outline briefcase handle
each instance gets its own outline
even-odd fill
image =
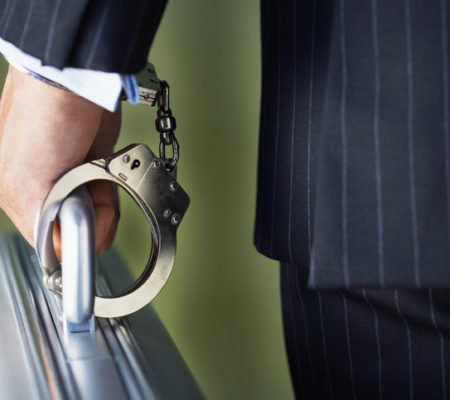
[[[65,329],[69,332],[92,331],[95,326],[93,318],[95,291],[95,254],[96,248],[94,207],[89,192],[85,186],[80,186],[71,193],[63,202],[60,208],[59,215],[61,234],[61,277],[59,282],[54,282],[61,290],[62,280],[64,284],[62,296],[63,314]]]

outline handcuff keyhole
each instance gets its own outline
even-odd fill
[[[132,170],[139,167],[140,166],[140,162],[137,158],[136,160],[134,160],[131,166],[131,168]]]

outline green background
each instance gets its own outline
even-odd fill
[[[210,1],[206,0],[171,0],[168,5],[150,54],[150,60],[155,64],[159,77],[170,82],[172,97],[171,106],[178,123],[177,135],[181,145],[181,158],[177,179],[191,197],[191,205],[179,229],[177,259],[170,279],[153,304],[188,364],[207,399],[293,399],[283,341],[279,291],[278,264],[257,253],[252,243],[256,192],[256,174],[261,74],[259,26],[259,0]],[[115,243],[136,274],[144,266],[149,250],[149,231],[136,206],[125,196],[121,196],[121,221]],[[156,153],[159,138],[154,128],[155,109],[128,105],[124,106],[122,132],[117,148],[136,142],[147,143]],[[3,213],[0,217],[0,226],[3,231],[14,229]],[[2,61],[1,70],[3,80],[7,64]]]

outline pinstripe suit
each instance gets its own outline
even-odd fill
[[[122,73],[136,73],[146,66],[148,52],[166,4],[167,0],[138,0],[127,2],[119,0],[50,0],[45,2],[37,0],[0,0],[0,34],[2,38],[14,44],[25,52],[42,60],[44,64],[62,68],[67,66]]]
[[[255,243],[264,254],[283,261],[281,268],[281,286],[286,344],[296,395],[301,398],[351,399],[445,399],[450,382],[448,363],[450,355],[449,318],[450,294],[445,290],[419,288],[448,288],[450,281],[450,166],[448,29],[450,5],[445,1],[426,2],[409,0],[331,1],[309,0],[300,2],[261,0],[263,63],[261,126],[257,215]],[[415,288],[411,289],[358,290],[362,287]]]
[[[299,399],[448,399],[450,387],[450,296],[447,289],[376,289],[310,290],[307,286],[307,270],[287,264],[281,264],[281,277],[284,325],[288,357],[295,391]]]
[[[450,167],[448,26],[450,7],[446,0],[424,1],[414,0],[329,0],[261,0],[262,67],[263,71],[257,210],[255,244],[262,253],[281,261],[281,286],[286,343],[296,396],[320,399],[396,399],[447,398],[450,375],[449,367],[450,297],[447,290],[421,288],[450,286]],[[62,0],[55,0],[52,7],[32,0],[7,0],[0,4],[2,37],[56,67],[71,66],[121,72],[134,72],[141,69],[166,1],[136,2],[71,0],[62,5]]]

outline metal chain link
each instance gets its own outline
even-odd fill
[[[169,104],[169,84],[165,81],[160,81],[161,85],[161,91],[158,98],[158,103],[157,118],[155,122],[156,128],[160,135],[160,142],[159,151],[161,160],[163,161],[167,170],[171,171],[176,167],[179,157],[179,145],[174,132],[176,128],[176,121],[172,114]],[[166,146],[172,146],[172,157],[166,157]]]

